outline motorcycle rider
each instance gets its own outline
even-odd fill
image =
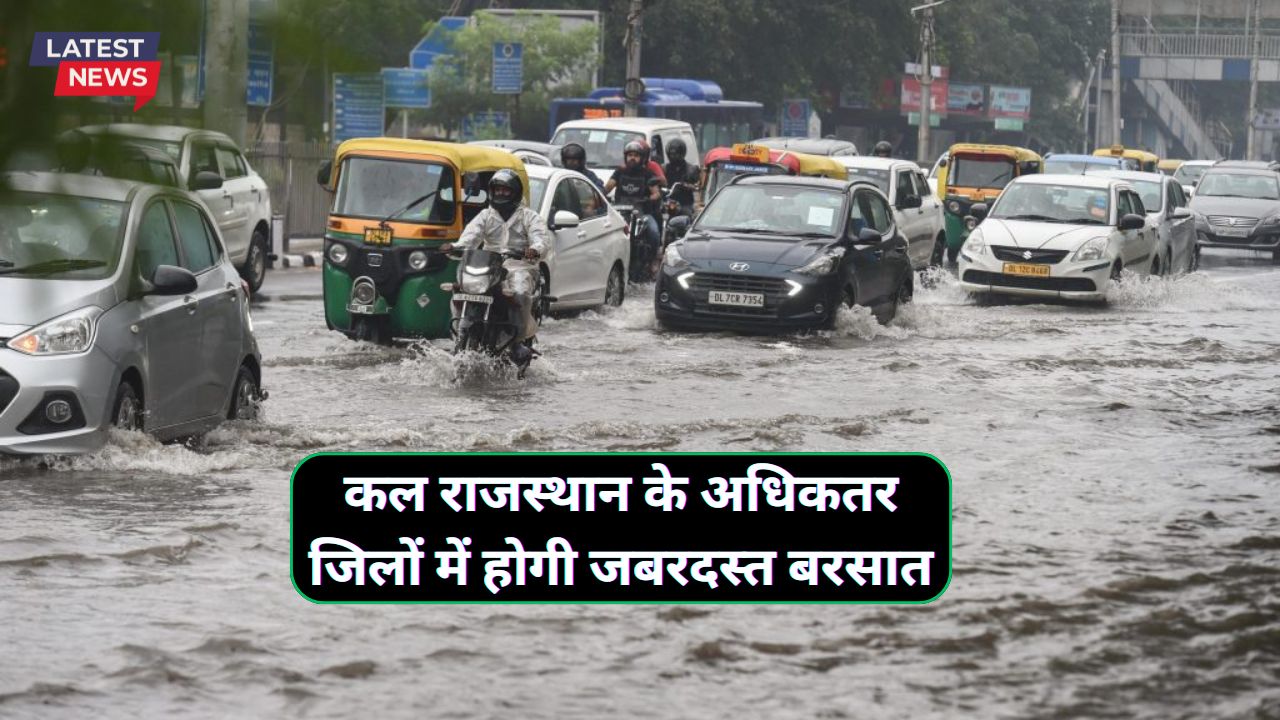
[[[587,166],[587,156],[585,148],[576,143],[568,143],[560,151],[562,166],[567,169],[575,171],[583,175],[603,192],[605,183]]]
[[[640,141],[630,141],[624,147],[624,165],[616,169],[605,186],[606,196],[615,191],[614,203],[633,206],[633,212],[639,214],[642,218],[644,241],[656,251],[660,242],[657,222],[653,215],[660,197],[660,178],[644,163],[645,149]]]
[[[503,283],[504,289],[513,291],[520,324],[512,351],[513,360],[520,364],[532,354],[531,344],[538,328],[533,316],[533,294],[537,288],[539,269],[536,263],[550,248],[550,235],[547,225],[537,212],[521,204],[524,192],[523,183],[517,173],[507,168],[495,172],[488,184],[489,207],[481,211],[464,229],[456,242],[439,247],[442,252],[473,247],[478,244],[486,251],[501,252],[506,250],[523,251],[523,259],[507,258],[503,265],[507,273]]]
[[[887,141],[880,141],[873,147],[873,156],[878,157],[888,158],[892,157],[892,145]]]
[[[694,201],[694,189],[700,180],[700,168],[686,162],[687,147],[684,141],[675,137],[668,143],[666,152],[668,161],[664,169],[665,175],[673,189],[669,197],[669,203],[674,203],[677,207],[672,209],[671,216],[682,215],[692,216]],[[676,183],[681,183],[683,187],[675,188]]]

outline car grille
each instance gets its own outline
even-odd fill
[[[2,414],[17,394],[19,389],[19,385],[16,379],[1,370],[0,371],[0,414]]]
[[[1055,264],[1061,261],[1068,255],[1069,251],[1019,248],[1003,246],[990,246],[996,258],[1002,261],[1043,264]]]
[[[1207,218],[1210,225],[1224,227],[1246,228],[1251,230],[1258,222],[1259,218],[1216,215],[1209,215]]]
[[[963,280],[969,283],[995,286],[1065,292],[1093,292],[1097,289],[1095,283],[1090,278],[1034,277],[1013,275],[976,270],[967,270],[964,275]]]
[[[777,315],[777,306],[787,294],[789,288],[782,279],[743,275],[713,274],[697,273],[690,280],[690,290],[695,299],[695,311],[727,315],[762,317],[772,317]],[[709,292],[714,291],[762,294],[766,297],[764,307],[742,307],[707,303]]]

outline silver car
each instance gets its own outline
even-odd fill
[[[110,425],[146,430],[163,439],[196,435],[229,418],[253,419],[265,394],[261,390],[261,361],[247,305],[249,290],[234,268],[208,210],[198,197],[183,190],[102,177],[48,173],[0,173],[0,454],[89,452],[103,444]]]

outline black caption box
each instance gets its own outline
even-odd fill
[[[944,464],[927,454],[765,453],[514,453],[338,454],[309,455],[295,470],[291,483],[291,574],[298,592],[313,602],[652,602],[656,603],[809,602],[925,603],[940,597],[951,577],[951,481]]]

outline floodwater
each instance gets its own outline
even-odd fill
[[[1280,718],[1280,268],[1248,255],[1206,255],[1203,272],[1171,280],[1127,278],[1107,308],[1020,303],[978,306],[942,275],[888,328],[857,310],[818,336],[753,337],[659,333],[643,290],[614,310],[553,320],[540,332],[544,353],[524,380],[484,366],[458,366],[439,345],[386,349],[356,344],[324,329],[315,270],[276,272],[255,312],[271,397],[262,423],[225,426],[190,447],[123,433],[95,456],[0,461],[0,717],[747,718],[1043,717]],[[288,578],[288,481],[293,464],[312,451],[342,450],[925,451],[947,463],[954,481],[954,576],[944,596],[925,606],[734,605],[318,606],[299,597]]]

